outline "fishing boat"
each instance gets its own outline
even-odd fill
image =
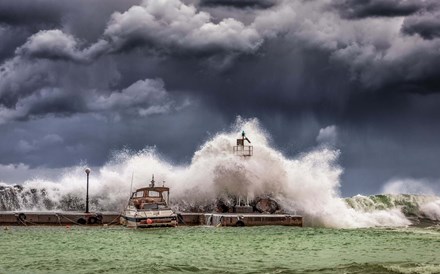
[[[170,190],[168,187],[155,185],[154,175],[153,174],[150,186],[138,189],[131,194],[128,204],[121,215],[120,221],[122,225],[129,227],[165,227],[163,226],[173,227],[177,225],[177,216],[169,206],[169,196]]]

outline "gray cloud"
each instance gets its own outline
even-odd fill
[[[278,3],[278,1],[276,0],[201,0],[200,3],[201,6],[224,6],[238,8],[263,8],[263,9],[272,7]]]
[[[316,136],[316,141],[319,143],[326,145],[335,146],[337,141],[337,130],[336,126],[332,125],[324,128],[321,128],[317,137]]]
[[[181,109],[189,105],[189,100],[182,98],[179,102],[170,97],[168,93],[164,88],[163,82],[159,79],[146,79],[137,81],[128,87],[120,91],[107,91],[106,95],[104,91],[94,90],[85,90],[81,92],[66,94],[66,91],[59,88],[42,88],[28,96],[20,98],[13,108],[8,108],[0,106],[0,123],[6,123],[13,120],[21,120],[48,114],[65,115],[92,112],[113,115],[146,116],[157,114],[162,114]]]
[[[0,4],[0,24],[14,25],[30,27],[37,25],[38,27],[51,26],[57,25],[61,23],[61,20],[65,11],[64,7],[66,3],[65,1],[48,0],[24,0],[22,1],[2,1]]]
[[[111,43],[115,50],[132,46],[132,43],[142,42],[146,44],[151,44],[157,47],[190,49],[199,51],[210,50],[224,50],[251,51],[257,48],[261,42],[261,39],[255,30],[234,19],[225,19],[216,24],[212,22],[209,14],[204,12],[198,12],[194,6],[190,5],[186,5],[178,0],[165,1],[167,2],[144,0],[141,5],[132,7],[126,12],[113,14],[111,19],[104,33],[104,37]]]
[[[4,62],[0,67],[0,74],[1,78],[0,85],[0,105],[9,108],[13,108],[20,97],[29,95],[35,91],[56,81],[51,75],[53,74],[52,67],[47,61],[28,62],[18,57],[15,57]]]
[[[170,97],[164,87],[163,81],[159,79],[154,80],[150,79],[146,79],[144,80],[140,80],[134,83],[120,92],[112,92],[109,96],[101,95],[94,95],[96,98],[88,98],[88,107],[90,111],[109,111],[107,110],[122,112],[126,111],[135,112],[134,114],[139,114],[140,116],[144,116],[167,113],[175,109],[176,107],[175,102]],[[187,101],[176,108],[180,108],[181,108],[188,104]]]
[[[336,0],[331,5],[332,7],[337,9],[342,17],[351,19],[371,17],[388,17],[405,16],[413,14],[432,5],[436,2],[430,1],[404,0]]]
[[[405,18],[402,28],[402,32],[411,35],[417,34],[426,39],[434,39],[440,37],[440,11],[436,10],[438,11],[428,12],[418,14]]]
[[[79,97],[77,98],[66,95],[61,89],[50,89],[44,88],[26,97],[20,98],[13,108],[0,107],[0,123],[6,123],[13,120],[21,120],[26,119],[30,116],[43,116],[55,113],[60,114],[67,114],[79,112],[79,111],[84,104]]]
[[[73,35],[66,34],[59,30],[43,30],[31,36],[24,45],[20,47],[16,50],[16,54],[32,58],[43,58],[57,60],[57,59],[66,60],[71,60],[79,62],[86,60],[79,51],[79,41],[72,36]]]
[[[145,0],[139,5],[133,6],[124,12],[116,12],[112,15],[102,36],[98,41],[87,48],[80,49],[80,41],[71,35],[56,29],[41,31],[31,36],[25,44],[16,50],[17,54],[32,57],[56,60],[60,59],[71,60],[77,62],[89,62],[105,54],[119,52],[138,47],[143,47],[150,50],[168,53],[177,51],[218,54],[232,52],[254,52],[261,44],[263,39],[255,29],[245,25],[241,22],[231,18],[226,18],[217,23],[212,22],[210,14],[202,11],[197,11],[196,6],[183,4],[180,0],[164,1],[155,1]]]

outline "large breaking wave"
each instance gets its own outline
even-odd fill
[[[162,159],[154,149],[148,149],[135,153],[124,151],[117,154],[113,159],[98,170],[92,171],[90,182],[91,208],[97,210],[121,210],[127,201],[130,191],[131,179],[133,175],[133,189],[147,185],[152,173],[160,184],[164,181],[171,187],[172,203],[179,210],[212,210],[220,199],[223,203],[234,203],[237,196],[248,196],[251,200],[260,197],[269,197],[277,201],[285,212],[293,212],[304,215],[306,225],[315,226],[340,227],[409,226],[410,222],[400,204],[377,206],[380,201],[360,196],[345,200],[339,196],[341,168],[337,163],[339,151],[325,146],[320,146],[313,150],[290,159],[269,145],[269,136],[260,126],[256,119],[246,120],[238,119],[230,131],[217,134],[201,146],[195,153],[189,165],[174,165]],[[0,210],[78,210],[83,209],[85,192],[85,166],[78,166],[65,173],[58,182],[38,179],[33,179],[25,182],[20,186],[0,185]],[[440,211],[440,199],[436,197],[410,200],[423,216],[438,220]],[[247,159],[233,155],[232,149],[238,134],[242,129],[248,133],[254,147],[254,155]]]

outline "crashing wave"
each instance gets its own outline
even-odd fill
[[[379,195],[375,195],[367,196],[357,195],[353,197],[344,199],[351,208],[361,212],[371,212],[380,210],[384,211],[391,210],[400,210],[407,217],[414,217],[427,219],[435,221],[440,221],[440,197],[432,195],[421,195],[399,194],[383,194]]]
[[[74,193],[69,193],[61,195],[57,198],[52,197],[47,193],[60,191],[56,189],[49,190],[45,188],[30,188],[26,186],[18,185],[11,186],[4,184],[0,184],[0,211],[56,211],[60,210],[65,211],[81,211],[85,210],[85,199]],[[98,199],[94,198],[90,200],[90,204],[93,210],[100,211],[104,210],[99,204]]]

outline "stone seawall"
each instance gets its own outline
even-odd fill
[[[87,225],[110,224],[118,224],[120,214],[116,212],[89,213],[77,212],[20,212],[0,212],[0,225],[65,225],[70,224]]]
[[[120,213],[116,212],[89,213],[77,212],[20,212],[0,212],[0,225],[91,225],[119,224]],[[275,214],[260,214],[254,213],[250,214],[246,213],[241,214],[231,213],[177,213],[179,225],[193,226],[198,225],[223,226],[256,226],[273,225],[296,226],[303,227],[303,217],[297,215]]]
[[[201,225],[224,226],[256,226],[273,225],[296,226],[303,227],[303,217],[298,215],[274,214],[261,214],[255,213],[249,214],[245,213],[241,214],[229,213],[178,213],[179,225]]]

